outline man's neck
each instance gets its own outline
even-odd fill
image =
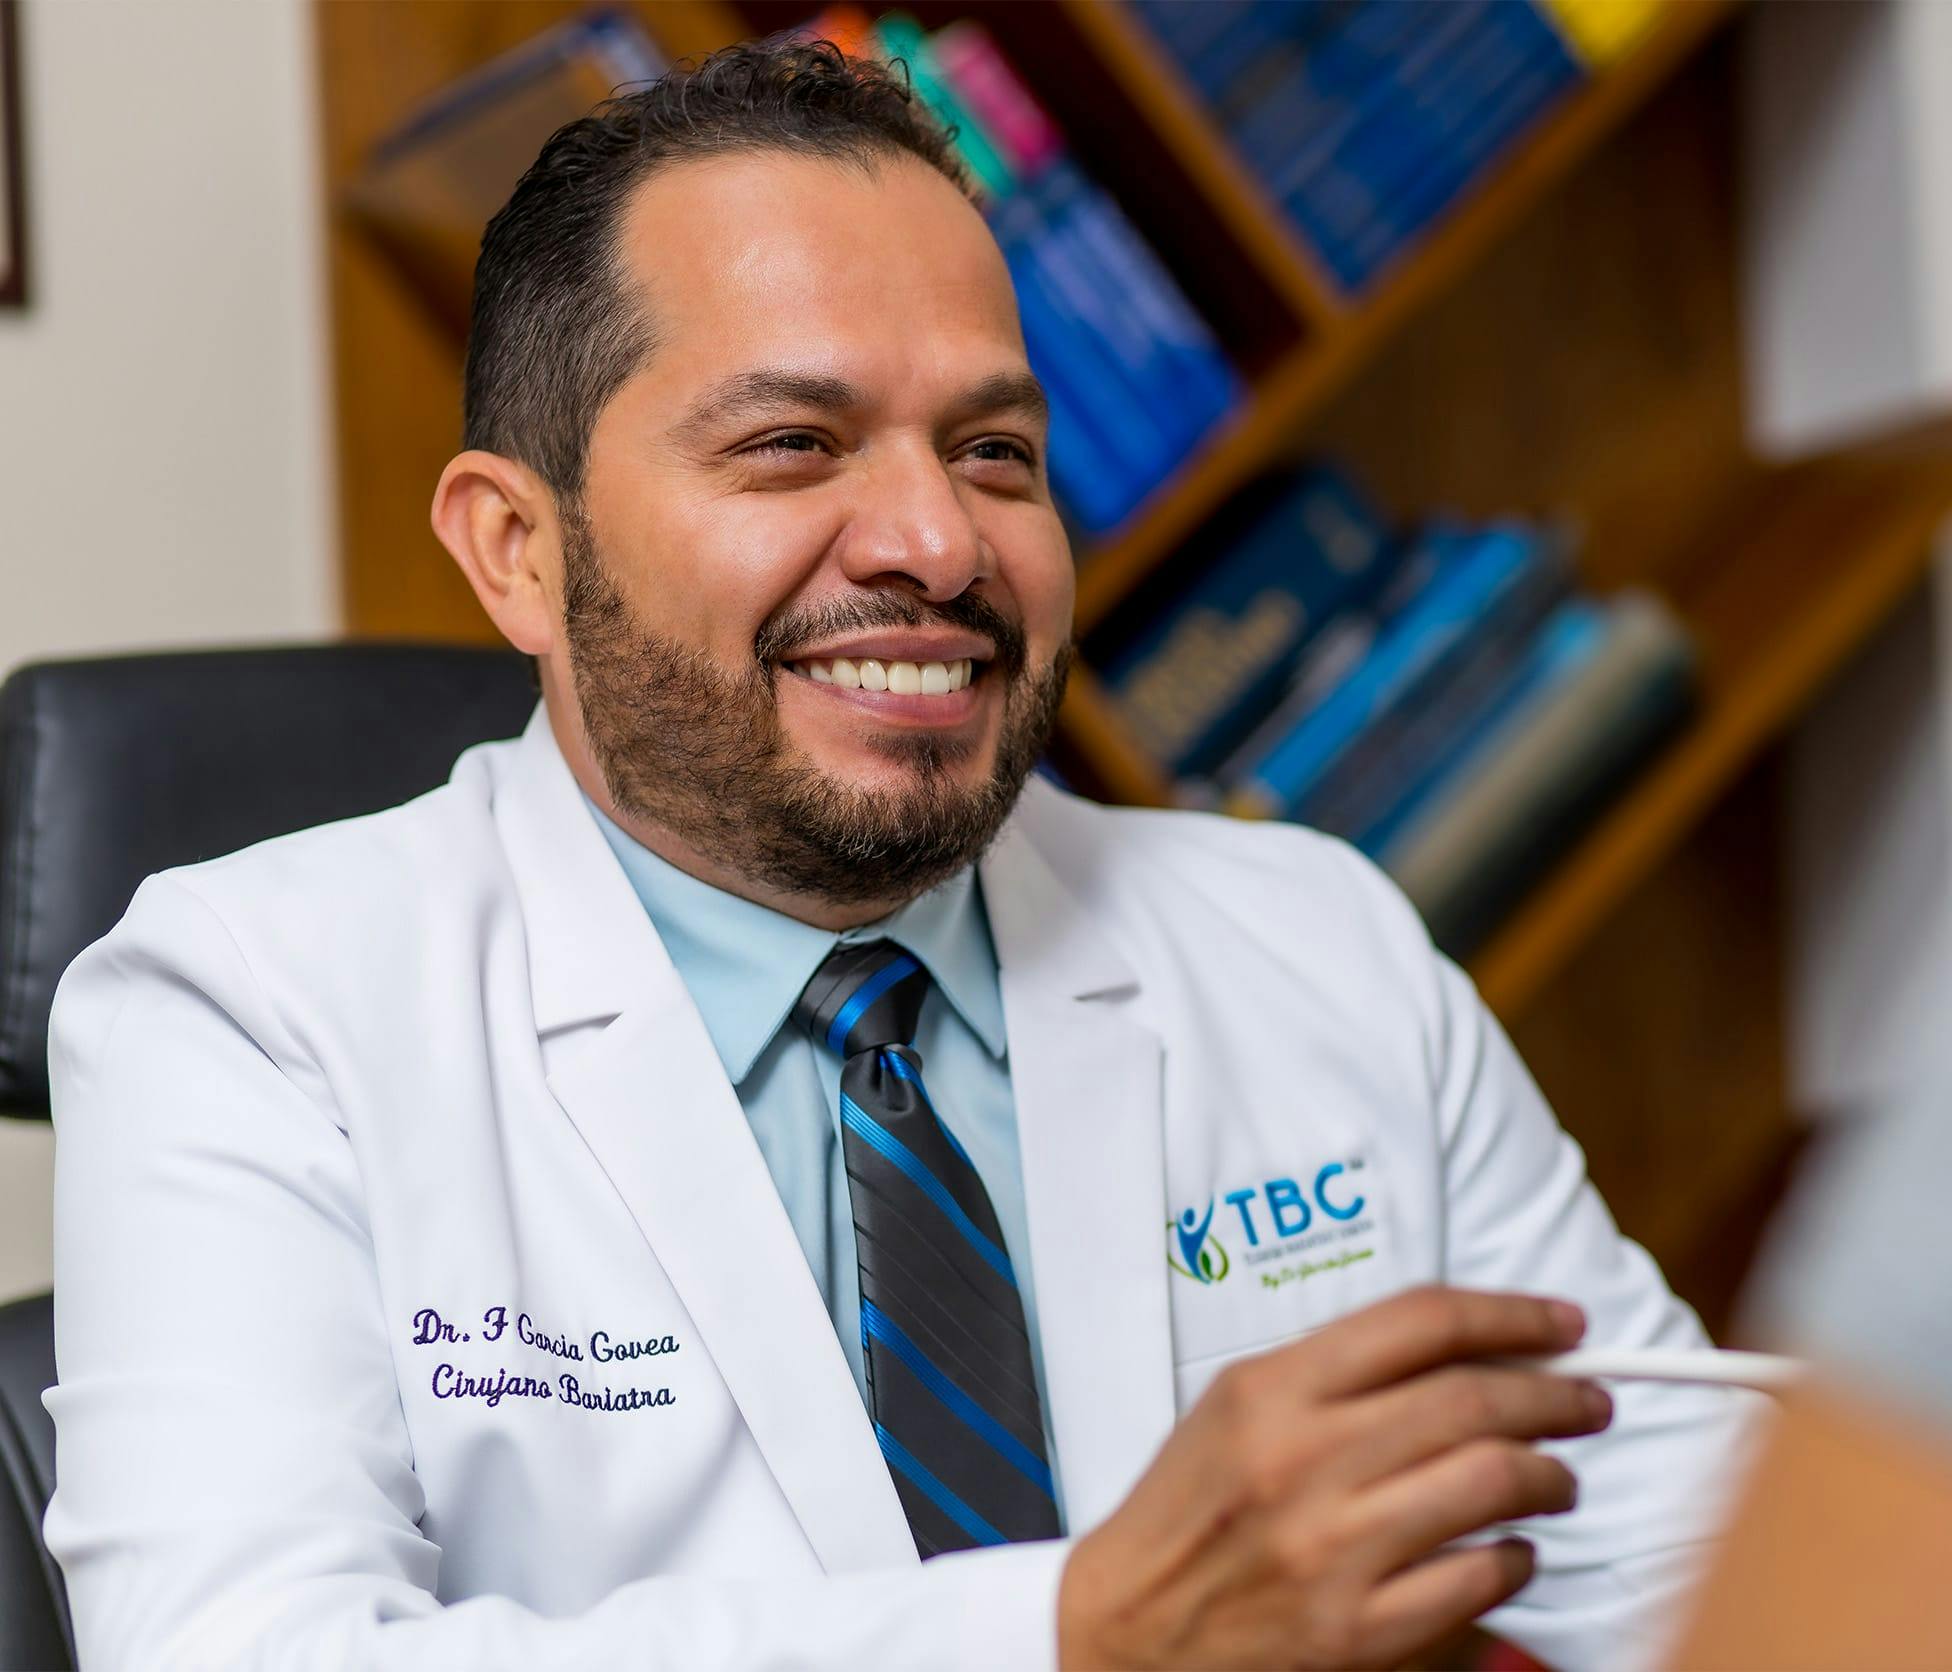
[[[718,863],[663,826],[631,815],[615,803],[592,751],[577,711],[552,689],[545,689],[544,704],[556,742],[579,787],[618,828],[653,854],[701,882],[820,929],[838,932],[880,920],[907,902],[903,898],[847,903],[770,888]]]

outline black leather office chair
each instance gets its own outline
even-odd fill
[[[117,922],[142,878],[156,870],[223,854],[264,838],[395,804],[444,781],[455,756],[472,743],[518,733],[536,700],[524,660],[508,652],[400,645],[347,645],[120,657],[25,666],[0,686],[0,1114],[47,1118],[47,1026],[54,987],[73,956]],[[69,1668],[74,1644],[61,1576],[41,1544],[40,1527],[54,1480],[54,1434],[39,1397],[55,1378],[50,1295],[0,1307],[0,1668]]]

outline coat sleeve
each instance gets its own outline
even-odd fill
[[[1054,1660],[1056,1584],[1068,1546],[1059,1541],[943,1557],[911,1570],[761,1582],[656,1575],[627,1584],[579,1616],[543,1617],[506,1598],[478,1597],[444,1606],[435,1594],[441,1552],[418,1528],[424,1507],[382,1321],[370,1235],[355,1160],[321,1077],[264,999],[223,923],[180,878],[146,882],[121,925],[73,965],[57,993],[49,1048],[57,1142],[55,1255],[58,1385],[45,1396],[57,1430],[57,1488],[46,1522],[46,1541],[65,1572],[83,1667],[391,1668],[1037,1666]]]
[[[1544,1294],[1570,1299],[1586,1309],[1591,1346],[1693,1348],[1711,1345],[1695,1313],[1673,1294],[1651,1256],[1621,1233],[1587,1176],[1582,1151],[1560,1125],[1506,1036],[1462,970],[1435,950],[1401,894],[1370,865],[1354,856],[1387,937],[1413,966],[1408,988],[1421,993],[1443,1199],[1443,1281],[1459,1287]],[[1731,1504],[1768,1408],[1763,1397],[1727,1389],[1615,1383],[1615,1423],[1601,1436],[1546,1447],[1564,1459],[1580,1481],[1580,1504],[1567,1516],[1532,1520],[1515,1528],[1538,1546],[1538,1576],[1519,1596],[1482,1623],[1562,1672],[1618,1672],[1654,1664],[1681,1623],[1688,1591]]]

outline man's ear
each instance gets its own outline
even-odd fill
[[[533,656],[545,656],[554,647],[559,629],[562,568],[560,528],[550,490],[532,470],[509,458],[477,449],[458,454],[442,472],[429,515],[433,530],[462,571],[490,619],[515,648]]]

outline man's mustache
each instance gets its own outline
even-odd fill
[[[994,664],[1011,678],[1022,673],[1027,661],[1027,641],[1020,625],[983,597],[968,592],[940,603],[930,603],[907,591],[889,589],[863,592],[807,608],[778,612],[762,625],[755,637],[754,654],[765,665],[790,660],[800,646],[823,642],[854,632],[901,628],[952,627],[980,634],[992,643]]]

